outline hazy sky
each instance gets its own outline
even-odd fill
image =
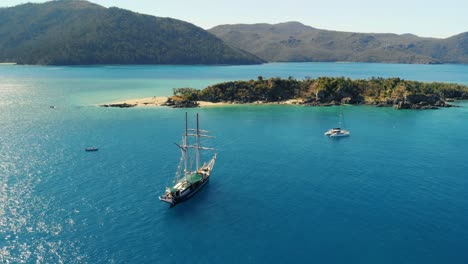
[[[420,36],[443,38],[468,31],[468,0],[389,0],[385,1],[377,0],[321,0],[233,0],[229,1],[221,0],[92,0],[90,1],[107,7],[114,6],[156,16],[177,18],[189,22],[206,29],[223,24],[248,23],[275,23],[291,21],[297,21],[316,28],[342,31],[388,33],[412,33]],[[0,0],[0,6],[11,6],[28,2],[46,2],[42,0]]]

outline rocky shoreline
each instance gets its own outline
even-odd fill
[[[271,105],[275,104],[304,106],[313,107],[325,107],[343,105],[368,105],[378,107],[392,107],[398,110],[402,109],[423,110],[435,109],[453,107],[458,107],[458,106],[448,103],[457,100],[462,100],[465,98],[459,98],[442,100],[441,98],[424,96],[419,96],[417,97],[409,97],[404,100],[393,100],[389,99],[385,100],[373,100],[369,101],[361,100],[352,100],[349,98],[344,98],[339,101],[334,100],[330,101],[324,101],[316,98],[310,99],[304,99],[300,98],[274,102],[265,101],[245,102],[234,101],[224,102],[211,102],[175,99],[171,97],[163,97],[167,100],[162,101],[161,97],[153,97],[156,102],[148,102],[146,98],[140,99],[135,99],[124,102],[106,104],[98,105],[102,107],[129,108],[136,107],[155,106],[177,108],[190,108],[216,106],[239,105]]]
[[[198,101],[182,99],[177,97],[153,96],[153,97],[140,98],[136,99],[131,99],[123,101],[101,104],[98,106],[102,107],[121,108],[144,107],[161,107],[184,108],[204,107],[211,106],[221,106],[228,105],[228,103],[215,103],[203,101]]]
[[[331,100],[333,101],[323,101],[319,99],[315,98],[304,101],[302,104],[309,106],[329,106],[346,104],[351,105],[369,105],[379,107],[392,107],[396,109],[412,109],[416,110],[437,109],[447,107],[456,107],[456,105],[451,104],[448,102],[453,102],[458,99],[458,100],[462,100],[465,98],[460,98],[454,99],[450,98],[445,100],[437,96],[416,95],[412,95],[407,97],[404,99],[396,99],[374,100],[365,100],[362,98],[358,99],[358,100],[350,98],[344,98],[339,101]]]
[[[197,101],[191,100],[177,100],[171,97],[169,97],[165,103],[164,102],[163,106],[168,106],[174,108],[192,108],[199,107],[200,105]]]
[[[135,107],[138,105],[136,104],[120,103],[115,103],[113,104],[104,104],[99,106],[104,107],[111,107],[124,108],[128,108]]]

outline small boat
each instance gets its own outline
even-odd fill
[[[201,150],[209,150],[214,151],[215,149],[200,146],[200,138],[214,138],[211,136],[207,135],[208,131],[199,129],[199,124],[198,113],[197,116],[197,124],[196,129],[188,129],[187,120],[187,114],[186,112],[185,125],[185,129],[181,144],[176,144],[181,150],[181,157],[180,161],[174,182],[175,184],[171,187],[166,187],[165,193],[158,199],[163,202],[169,203],[171,207],[191,197],[204,186],[208,182],[217,157],[216,152],[208,162],[201,165]],[[195,138],[193,143],[189,143],[189,138]],[[195,164],[195,168],[191,169],[194,162]]]
[[[345,137],[350,135],[350,132],[346,130],[339,128],[333,128],[324,133],[326,136],[333,137]]]
[[[55,109],[57,107],[53,105],[50,106],[51,109]]]
[[[98,151],[98,148],[90,147],[88,148],[86,148],[85,151],[88,152]]]
[[[342,123],[343,115],[341,111],[341,107],[340,107],[339,126],[341,127],[337,127],[330,129],[323,134],[330,137],[346,137],[350,135],[350,132],[341,128]]]

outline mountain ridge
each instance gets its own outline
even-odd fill
[[[350,62],[381,62],[404,63],[468,63],[468,31],[445,39],[421,37],[408,33],[399,35],[391,33],[361,33],[327,30],[319,29],[294,21],[275,24],[260,23],[256,24],[242,24],[220,25],[207,30],[225,41],[228,45],[242,49],[270,62],[328,61],[333,62],[339,61]]]

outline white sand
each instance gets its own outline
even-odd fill
[[[144,98],[132,99],[110,103],[111,104],[125,104],[123,103],[135,105],[139,107],[150,107],[161,106],[167,101],[168,97],[158,97],[154,96],[156,97],[148,97]]]
[[[156,107],[163,106],[163,104],[167,101],[168,97],[160,96],[156,96],[154,97],[150,97],[134,99],[130,99],[122,101],[118,101],[110,103],[105,103],[108,104],[127,104],[136,105],[136,107]],[[222,106],[231,105],[231,103],[222,102],[216,103],[204,101],[198,101],[200,107],[205,107]]]
[[[153,96],[155,97],[150,97],[134,99],[130,99],[122,101],[114,102],[108,104],[122,104],[126,103],[127,104],[136,105],[136,107],[158,107],[162,106],[167,101],[168,97],[164,96]],[[228,102],[218,102],[216,103],[204,101],[197,101],[200,107],[217,107],[233,105],[239,105],[239,104]],[[292,105],[301,103],[304,100],[300,99],[290,99],[290,100],[274,103],[255,102],[250,104],[260,104],[264,105],[271,104],[285,104]]]

